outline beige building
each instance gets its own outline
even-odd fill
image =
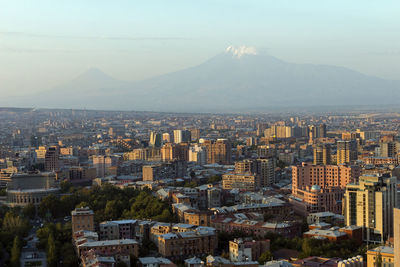
[[[316,165],[329,165],[331,162],[331,154],[330,145],[328,144],[317,144],[313,146],[313,164]]]
[[[259,240],[245,239],[239,238],[229,242],[229,254],[231,262],[240,262],[257,261],[263,252],[269,251],[270,247],[270,240]]]
[[[72,223],[71,221],[72,227],[72,233],[74,233],[81,230],[94,231],[95,231],[94,222],[94,212],[90,209],[87,207],[83,207],[81,208],[77,208],[71,212],[72,218]]]
[[[222,176],[222,183],[223,189],[227,189],[228,190],[236,188],[238,189],[242,189],[246,190],[253,191],[259,188],[259,184],[260,184],[259,180],[255,174],[251,173],[242,173],[244,174],[236,173],[227,173]]]
[[[213,254],[217,246],[217,237],[215,231],[212,231],[204,229],[204,230],[182,232],[176,233],[168,233],[158,236],[158,245],[159,253],[164,257],[175,259],[179,259],[191,257],[196,256],[203,256]]]
[[[245,160],[235,162],[235,173],[240,174],[255,173],[257,177],[257,182],[258,182],[257,186],[262,187],[269,186],[275,182],[275,171],[276,163],[274,158],[265,158],[267,159]]]
[[[355,140],[349,140],[345,141],[338,141],[337,144],[337,164],[344,164],[351,163],[356,160],[357,160],[358,156],[357,148],[357,144]]]
[[[210,164],[214,163],[223,164],[231,164],[232,159],[231,150],[231,144],[229,140],[225,139],[218,139],[215,141],[208,140],[204,140],[200,139],[200,145],[206,147],[207,151],[207,163]]]
[[[381,267],[395,267],[394,250],[392,247],[384,246],[380,246],[373,249],[367,251],[367,267],[374,267],[379,266],[378,261],[382,262],[381,263]]]
[[[400,209],[396,208],[394,208],[393,213],[393,221],[394,227],[393,225],[394,231],[394,235],[393,233],[394,241],[394,257],[395,267],[400,267]]]
[[[39,148],[35,150],[36,158],[36,163],[43,163],[44,165],[45,159],[45,158],[47,150],[45,146],[39,146]]]
[[[343,202],[343,206],[346,226],[355,225],[363,227],[363,240],[370,242],[381,243],[393,235],[393,210],[396,204],[397,187],[396,185],[397,177],[391,177],[372,175],[366,175],[359,177],[359,183],[347,184]]]

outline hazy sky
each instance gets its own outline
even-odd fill
[[[364,73],[392,79],[400,79],[400,1],[352,0],[213,0],[162,0],[156,1],[112,0],[0,0],[0,93],[4,96],[46,90],[78,75],[91,67],[97,67],[117,78],[127,80],[136,80],[196,65],[221,52],[229,45],[248,45],[266,50],[269,54],[291,62],[339,65],[354,69]]]

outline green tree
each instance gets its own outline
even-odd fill
[[[19,237],[17,236],[15,236],[13,243],[13,245],[11,251],[10,265],[14,267],[19,267],[20,265],[21,246],[21,242]]]
[[[222,176],[220,175],[215,175],[213,176],[212,176],[207,179],[207,183],[212,184],[219,182],[222,180]]]
[[[62,193],[66,193],[70,190],[71,186],[71,183],[68,181],[65,180],[60,183],[60,188]]]
[[[265,251],[265,252],[261,254],[258,260],[260,264],[263,264],[261,265],[265,264],[265,262],[271,261],[273,259],[273,255],[272,254],[270,251]]]
[[[57,265],[57,259],[58,259],[57,255],[56,244],[54,240],[53,234],[50,234],[48,238],[47,251],[47,262],[48,266],[52,267]]]
[[[22,212],[25,218],[34,219],[34,218],[36,214],[36,210],[35,206],[31,203],[27,205],[22,209]]]
[[[22,237],[27,235],[31,227],[27,219],[23,218],[12,211],[8,211],[5,215],[2,225],[2,231],[6,232],[15,236],[16,235]]]
[[[380,250],[378,252],[374,266],[377,267],[382,267],[382,262],[383,264],[382,257]]]
[[[128,267],[128,266],[125,262],[121,261],[118,261],[116,265],[116,267]]]
[[[41,217],[46,217],[49,212],[52,217],[57,217],[64,211],[60,210],[60,208],[61,204],[59,199],[53,194],[51,194],[43,198],[39,205],[38,212]]]
[[[79,265],[78,258],[75,253],[73,246],[70,242],[69,242],[62,244],[61,253],[63,262],[63,266],[74,267],[80,266]]]

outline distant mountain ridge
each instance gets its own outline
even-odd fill
[[[289,63],[268,55],[257,54],[254,49],[244,48],[228,48],[227,52],[218,55],[197,66],[135,82],[119,81],[97,69],[91,69],[71,81],[44,93],[33,95],[26,99],[20,98],[15,98],[10,101],[18,106],[35,103],[36,107],[47,107],[105,109],[141,110],[166,111],[192,111],[196,112],[250,110],[261,110],[265,108],[278,106],[347,105],[362,105],[397,104],[400,93],[400,81],[387,80],[367,75],[342,67],[324,65],[302,64]]]

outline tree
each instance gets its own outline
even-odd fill
[[[52,267],[57,265],[57,261],[58,257],[57,256],[56,245],[54,239],[53,234],[50,234],[48,238],[47,253],[47,260],[48,266]]]
[[[64,243],[61,249],[61,253],[63,261],[63,266],[66,266],[75,267],[79,266],[78,262],[78,258],[75,253],[73,246],[70,242],[66,242],[68,243]]]
[[[116,265],[116,267],[128,267],[126,263],[122,261],[118,261]]]
[[[64,211],[60,210],[60,200],[53,194],[51,194],[45,197],[44,197],[40,203],[38,210],[38,212],[41,217],[45,217],[49,212],[52,217],[56,217],[62,212]]]
[[[213,176],[212,176],[207,179],[207,183],[212,184],[216,183],[222,180],[222,176],[220,175],[215,175]]]
[[[2,225],[2,230],[15,236],[16,235],[22,237],[27,235],[31,226],[30,225],[27,219],[25,219],[18,215],[14,214],[14,212],[10,211],[8,211],[5,215]]]
[[[35,206],[31,203],[27,205],[22,209],[22,212],[25,218],[34,219],[34,218],[36,214],[36,210]]]
[[[273,256],[271,252],[269,251],[265,251],[265,252],[261,254],[258,260],[260,264],[265,264],[265,262],[271,261],[273,258]]]
[[[65,180],[60,183],[60,188],[62,193],[65,193],[69,191],[71,187],[71,183],[68,181]]]
[[[13,243],[12,249],[11,250],[11,254],[10,265],[14,267],[16,267],[20,266],[21,245],[21,242],[18,236],[15,236]]]
[[[382,267],[382,256],[380,250],[378,252],[374,266],[377,267]]]

